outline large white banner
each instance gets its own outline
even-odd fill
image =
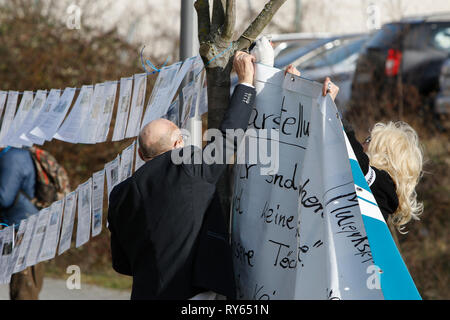
[[[257,64],[255,87],[257,92],[256,105],[250,118],[249,129],[274,129],[278,134],[267,137],[258,134],[256,140],[278,140],[278,158],[271,154],[272,159],[278,159],[277,171],[264,174],[264,164],[241,164],[236,167],[234,192],[232,204],[232,244],[238,299],[384,299],[380,275],[395,269],[385,264],[381,267],[375,263],[371,249],[373,242],[368,236],[360,204],[360,197],[355,188],[355,179],[346,145],[345,135],[336,107],[330,97],[321,97],[321,85],[289,74],[285,76],[284,71]],[[389,298],[420,298],[409,276],[406,287],[414,294],[399,295],[391,294]],[[368,209],[383,225],[383,232],[388,229],[375,202],[374,207]],[[388,245],[386,250],[398,252],[395,246]],[[398,282],[392,291],[398,292],[397,288],[406,286]],[[392,240],[389,233],[383,233],[386,240]],[[399,273],[410,275],[404,267]],[[403,262],[398,254],[399,264]]]

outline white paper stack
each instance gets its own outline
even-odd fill
[[[78,186],[78,218],[77,223],[76,246],[77,248],[89,241],[90,237],[91,216],[92,202],[92,178],[89,178],[89,180],[82,184]]]
[[[33,122],[31,130],[24,135],[21,135],[21,139],[29,140],[31,144],[37,144],[42,145],[45,141],[45,139],[32,134],[32,130],[36,129],[37,132],[42,124],[43,127],[46,121],[48,116],[58,103],[60,99],[60,89],[51,89],[45,103],[35,118],[34,122]]]
[[[92,204],[92,237],[96,236],[101,233],[102,229],[103,204],[105,170],[103,169],[93,174],[92,181],[93,181]]]
[[[8,94],[5,112],[1,126],[0,137],[0,147],[3,147],[7,145],[7,141],[3,141],[6,139],[4,139],[9,130],[10,127],[13,121],[16,110],[16,108],[18,100],[18,92],[16,91],[9,91]]]
[[[11,146],[20,147],[20,145],[16,145],[13,141],[16,140],[16,134],[18,130],[21,126],[24,120],[27,116],[33,102],[33,91],[24,91],[23,95],[16,114],[6,135],[4,139],[5,143]]]
[[[76,212],[77,206],[77,194],[78,194],[77,190],[66,195],[65,200],[65,204],[63,220],[62,224],[61,233],[59,244],[58,254],[61,254],[70,248],[73,231]]]
[[[134,84],[132,101],[129,119],[128,121],[126,133],[126,138],[136,137],[139,133],[141,120],[145,99],[146,87],[147,81],[147,77],[146,73],[142,73],[134,75]]]
[[[41,111],[44,105],[47,98],[47,91],[43,90],[38,90],[30,110],[27,116],[24,120],[21,126],[17,131],[14,138],[13,143],[20,145],[30,146],[32,145],[31,141],[27,138],[27,134],[34,126],[37,117]]]
[[[117,87],[117,83],[111,81],[105,83],[104,99],[103,108],[98,119],[97,124],[97,130],[96,137],[95,141],[98,143],[105,142],[107,139],[108,134],[115,102]]]
[[[54,138],[64,141],[72,143],[77,143],[79,140],[79,136],[81,128],[90,110],[92,95],[93,95],[94,87],[91,85],[84,85],[81,89],[74,106],[68,116],[55,135]]]
[[[124,139],[126,127],[127,125],[129,113],[131,98],[131,94],[133,82],[133,77],[127,78],[121,78],[120,83],[120,90],[118,108],[116,116],[115,125],[112,141],[118,141]]]

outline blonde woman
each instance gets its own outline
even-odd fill
[[[371,130],[370,135],[361,145],[357,140],[354,132],[350,125],[344,120],[344,127],[362,171],[365,176],[385,220],[394,226],[400,233],[404,233],[404,227],[411,219],[419,220],[418,216],[423,212],[423,204],[418,202],[415,189],[422,175],[423,161],[423,153],[419,143],[418,135],[412,127],[406,123],[401,121],[375,124]],[[334,101],[340,89],[327,78],[323,86],[323,96],[329,93]],[[291,65],[285,71],[300,76],[300,72]]]

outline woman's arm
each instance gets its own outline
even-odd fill
[[[356,138],[355,133],[351,125],[344,119],[342,120],[344,127],[344,129],[346,133],[353,150],[364,175],[368,175],[367,174],[369,170],[369,159],[367,155],[364,151],[363,146],[358,142]]]

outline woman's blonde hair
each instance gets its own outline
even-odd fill
[[[399,232],[403,234],[404,225],[408,223],[411,219],[419,220],[419,216],[423,211],[423,204],[418,202],[415,188],[419,181],[422,175],[423,161],[423,154],[416,131],[405,122],[399,121],[398,122],[380,123],[375,124],[371,132],[371,138],[367,151],[370,161],[370,165],[384,171],[388,172],[395,184],[399,205],[395,213],[391,216],[392,222]]]

